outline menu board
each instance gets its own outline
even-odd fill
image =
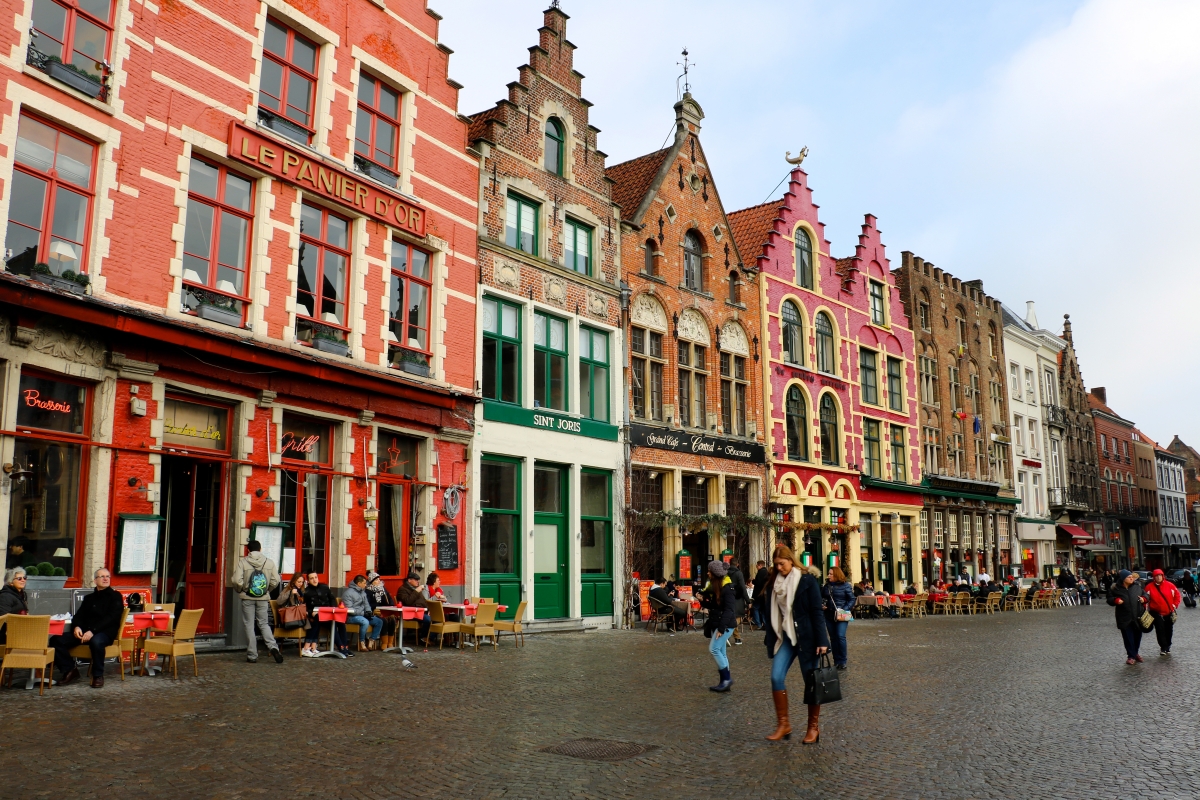
[[[444,570],[455,569],[459,566],[458,553],[457,526],[445,523],[437,525],[437,567]]]
[[[124,575],[137,574],[153,574],[156,568],[160,531],[165,518],[156,516],[134,515],[120,515],[120,521],[118,554],[116,572]]]
[[[278,524],[257,522],[252,524],[249,537],[250,541],[259,541],[261,545],[261,551],[265,557],[271,560],[281,574],[289,574],[282,567],[284,560],[284,552],[283,543],[284,527]]]

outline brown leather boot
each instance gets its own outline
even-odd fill
[[[789,711],[788,698],[786,690],[772,692],[778,723],[776,731],[766,738],[771,741],[778,741],[782,739],[790,739],[791,729],[789,718]]]
[[[814,744],[819,742],[819,723],[820,705],[809,704],[808,707],[808,725],[806,734],[801,744]]]

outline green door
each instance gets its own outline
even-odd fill
[[[505,617],[512,617],[521,599],[520,571],[521,557],[521,540],[520,475],[522,463],[518,460],[496,456],[484,456],[481,462],[480,481],[480,498],[482,513],[479,536],[480,596],[491,598],[499,604],[507,606]]]
[[[612,524],[611,472],[585,469],[581,472],[580,489],[580,560],[581,585],[580,608],[582,616],[607,616],[613,613]]]
[[[568,616],[567,592],[568,588],[567,484],[568,470],[562,466],[537,463],[535,467],[534,484],[534,502],[535,506],[533,548],[534,574],[534,618],[559,618]]]

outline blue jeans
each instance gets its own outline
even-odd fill
[[[1120,629],[1128,658],[1136,658],[1139,653],[1140,644],[1142,636],[1142,630],[1139,623],[1135,621],[1134,623],[1126,627]]]
[[[836,665],[846,665],[848,657],[846,634],[849,622],[838,622],[827,617],[826,624],[830,639],[833,658]]]
[[[356,624],[360,626],[359,633],[359,638],[360,642],[364,642],[368,639],[375,640],[379,639],[382,631],[383,621],[382,617],[373,617],[369,618],[359,615],[355,615],[347,617],[347,624]]]
[[[771,675],[772,691],[786,691],[786,676],[793,661],[798,661],[804,677],[806,689],[812,680],[812,672],[817,668],[817,660],[815,656],[810,659],[804,657],[785,635],[778,646],[772,661]]]
[[[756,627],[760,628],[760,629],[765,627],[764,620],[763,607],[765,603],[765,600],[754,601],[751,611],[752,619]]]
[[[715,661],[719,670],[729,669],[729,662],[726,653],[726,647],[729,640],[734,633],[735,627],[731,627],[723,633],[714,631],[710,641],[709,650]]]

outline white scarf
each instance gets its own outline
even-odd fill
[[[776,576],[773,591],[775,600],[771,604],[771,626],[779,639],[786,634],[792,645],[796,646],[796,636],[794,627],[792,609],[796,590],[800,581],[802,567],[793,566],[792,570],[785,576],[781,574]]]

